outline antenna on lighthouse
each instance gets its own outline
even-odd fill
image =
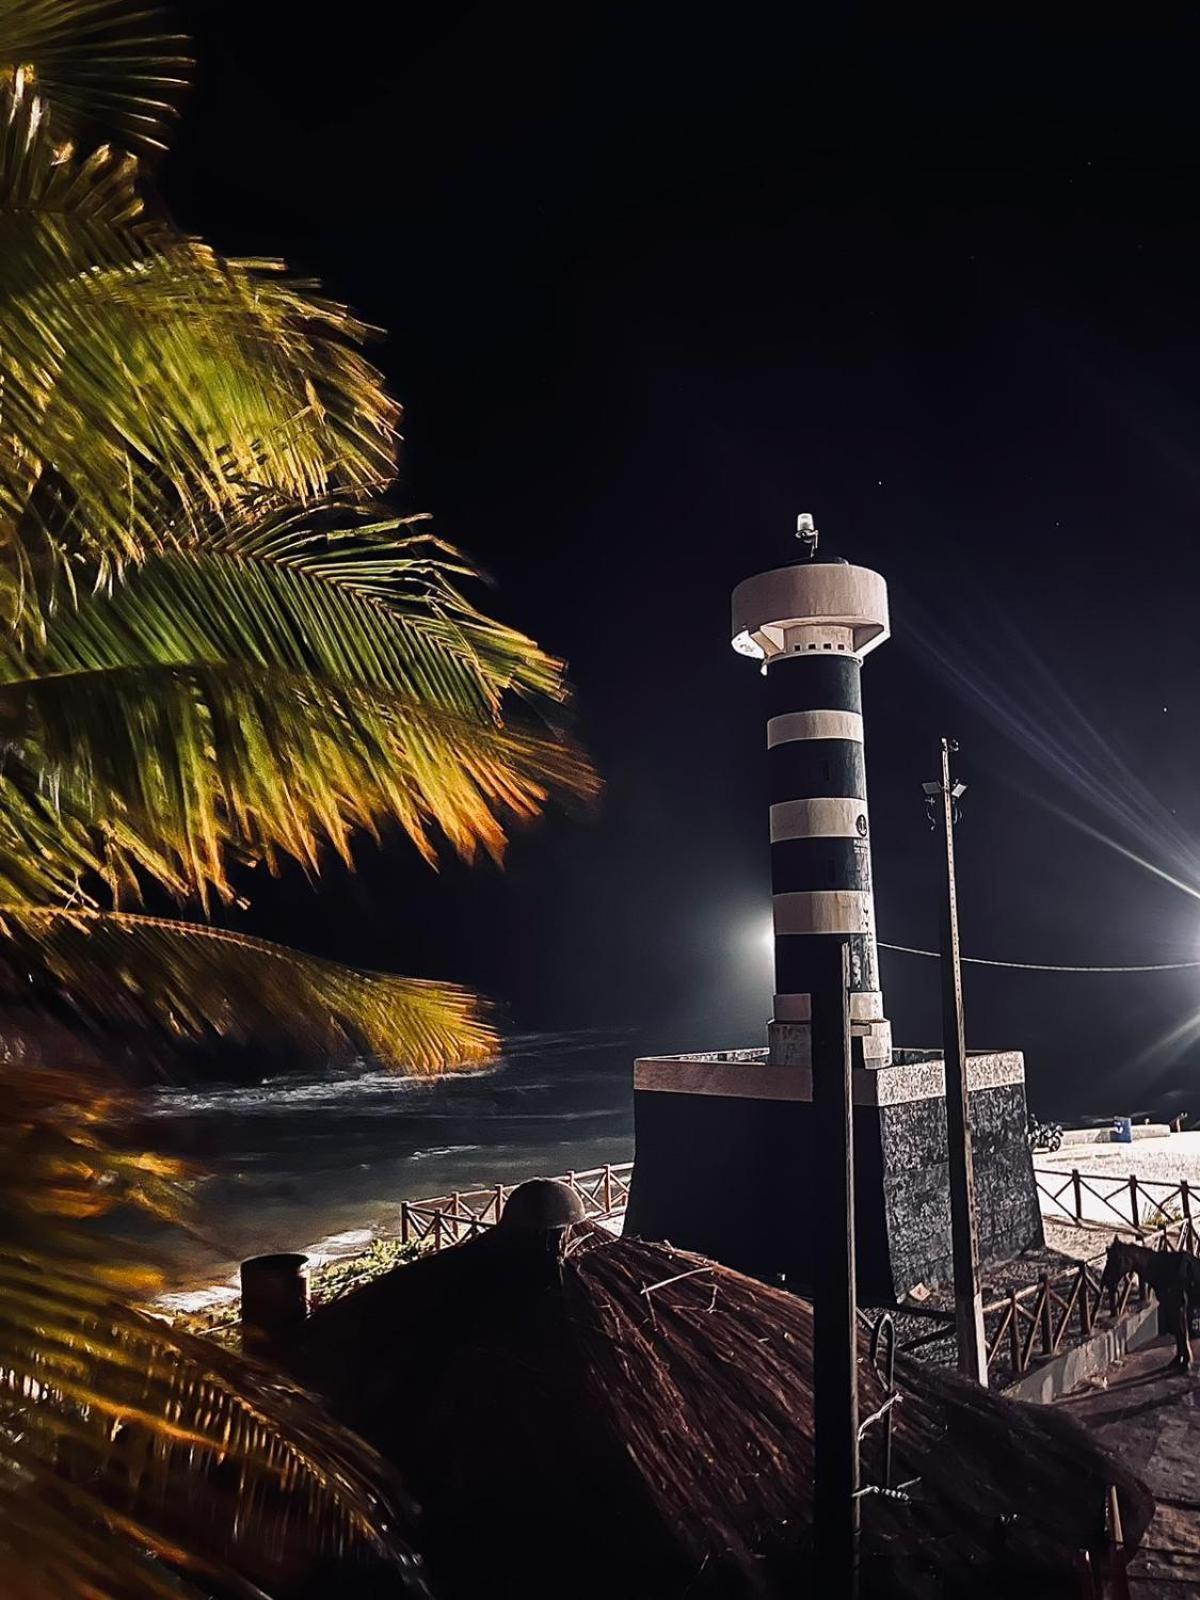
[[[802,513],[797,516],[795,537],[804,545],[807,559],[815,559],[819,537],[819,531],[815,525],[812,513]]]

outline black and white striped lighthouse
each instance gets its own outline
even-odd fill
[[[861,668],[863,658],[890,636],[885,579],[871,570],[841,562],[807,560],[760,574],[741,583],[733,594],[733,643],[735,650],[761,660],[766,677],[767,731],[776,993],[768,1038],[771,1065],[809,1067],[812,990],[818,972],[830,968],[819,961],[819,941],[849,937],[851,1014],[856,1059],[869,1068],[889,1065],[892,1055],[890,1026],[884,1016],[878,971],[862,715]]]
[[[939,1048],[894,1048],[879,983],[860,684],[863,658],[889,638],[888,586],[878,572],[842,562],[805,560],[751,577],[733,595],[733,647],[761,663],[764,673],[776,979],[768,1042],[639,1058],[634,1065],[635,1161],[624,1231],[630,1236],[665,1240],[807,1293],[818,1280],[819,1232],[830,1209],[831,1145],[826,1113],[831,1075],[812,1072],[812,1017],[831,1014],[829,984],[841,985],[842,945],[848,947],[852,1068],[848,1086],[853,1112],[844,1130],[852,1141],[853,1204],[858,1291],[867,1303],[881,1305],[924,1285],[952,1281],[953,1265],[944,1060]],[[1020,1051],[969,1052],[967,1060],[981,1259],[1002,1259],[1042,1242],[1041,1220],[1025,1130],[1024,1062]],[[810,517],[800,527],[815,544]]]

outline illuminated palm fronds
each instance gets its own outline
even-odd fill
[[[37,646],[0,645],[0,729],[40,773],[43,787],[100,830],[107,876],[117,890],[131,888],[138,866],[179,894],[230,898],[229,858],[275,862],[282,853],[316,871],[323,843],[348,860],[352,833],[394,821],[433,860],[439,834],[467,859],[481,848],[499,857],[509,822],[535,816],[551,794],[589,794],[595,783],[587,763],[562,734],[534,715],[509,714],[505,691],[522,690],[533,711],[562,695],[561,667],[521,635],[491,623],[456,597],[436,559],[422,552],[405,565],[396,552],[371,558],[373,594],[352,588],[355,558],[327,540],[328,551],[281,560],[216,547],[150,557],[109,590],[90,594],[52,612]],[[0,819],[7,787],[0,777]]]
[[[6,1600],[155,1600],[211,1593],[213,1578],[222,1592],[250,1594],[249,1580],[268,1585],[322,1553],[365,1549],[396,1564],[398,1585],[422,1592],[394,1534],[400,1500],[379,1459],[282,1380],[135,1308],[162,1285],[136,1254],[81,1222],[129,1205],[166,1219],[177,1215],[183,1200],[174,1163],[118,1145],[113,1132],[133,1111],[100,1075],[75,1060],[68,1069],[6,1053],[0,1071],[0,1578]]]
[[[147,0],[0,0],[0,78],[11,78],[22,68],[55,107],[65,132],[111,133],[127,146],[161,149],[166,126],[173,118],[188,81],[191,62],[187,39],[171,31],[169,8]]]
[[[56,140],[52,114],[20,74],[0,100],[0,568],[9,629],[0,646],[0,899],[9,904],[97,909],[100,885],[128,904],[153,880],[180,899],[235,900],[234,865],[293,858],[314,874],[327,847],[349,864],[353,833],[397,824],[432,862],[442,839],[463,856],[501,855],[510,824],[535,816],[551,796],[592,792],[591,769],[547,715],[564,696],[562,666],[525,636],[490,619],[465,594],[473,569],[414,519],[398,518],[373,498],[392,473],[397,410],[358,348],[364,329],[344,312],[261,264],[226,262],[142,212],[135,161],[102,150],[84,159]],[[317,1042],[365,1038],[384,1058],[429,1067],[478,1060],[489,1038],[452,987],[436,991],[442,1035],[432,1044],[398,994],[297,963],[290,973],[315,976],[309,1004],[289,1007]],[[164,981],[162,944],[124,926],[115,1008]],[[77,994],[65,946],[87,963],[84,921],[46,923],[47,960],[37,967],[26,919],[23,960]],[[181,1003],[181,982],[167,983],[155,1019],[192,1032],[207,1024],[204,1005]],[[172,971],[189,971],[176,924]],[[216,946],[198,942],[193,967],[213,962]]]
[[[456,986],[352,969],[245,935],[138,914],[0,904],[0,988],[21,999],[32,984],[59,989],[88,1022],[131,1024],[199,1038],[209,1034],[243,1042],[267,1032],[334,1055],[364,1050],[380,1062],[419,1075],[490,1060],[497,1044],[474,996]]]
[[[359,349],[366,330],[345,309],[287,278],[274,262],[228,261],[143,214],[135,160],[102,149],[84,159],[59,141],[52,110],[20,78],[0,95],[0,538],[13,621],[24,620],[34,593],[46,604],[62,584],[97,564],[102,574],[162,545],[194,521],[234,511],[245,498],[270,490],[303,501],[339,487],[363,494],[389,482],[393,471],[398,408]]]

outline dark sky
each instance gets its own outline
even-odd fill
[[[792,558],[795,513],[814,511],[829,554],[880,566],[892,584],[895,637],[864,669],[880,937],[927,947],[936,941],[936,863],[919,796],[936,733],[956,735],[970,792],[958,838],[965,950],[1024,961],[1130,963],[1200,958],[1200,902],[1098,841],[1081,823],[1200,890],[1200,655],[1200,138],[1195,88],[1200,31],[784,29],[777,8],[405,6],[343,0],[309,24],[295,4],[210,0],[196,10],[201,79],[164,183],[179,219],[230,253],[281,254],[389,332],[378,357],[407,409],[401,505],[426,510],[497,579],[496,608],[571,661],[579,727],[608,785],[595,817],[556,817],[517,840],[507,872],[423,871],[403,844],[362,852],[358,879],[260,885],[252,926],[349,960],[466,980],[503,999],[521,1027],[629,1027],[642,1047],[757,1042],[772,988],[760,941],[769,908],[762,681],[728,646],[728,593],[739,578]],[[1138,1054],[1200,1009],[1200,975],[1056,977],[973,971],[967,985],[970,1043],[1025,1048],[1033,1102],[1058,1113],[1147,1108],[1173,1088],[1200,1116],[1200,1045]],[[903,1044],[937,1039],[935,964],[890,954],[883,965],[887,1007]]]

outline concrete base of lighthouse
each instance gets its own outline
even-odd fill
[[[803,1293],[811,1283],[813,1240],[823,1224],[823,1204],[813,1179],[811,1077],[805,1066],[773,1064],[762,1049],[642,1059],[635,1066],[636,1154],[625,1234],[670,1242],[766,1280],[780,1279]],[[858,1288],[860,1301],[878,1305],[900,1299],[916,1286],[952,1280],[944,1064],[938,1052],[899,1050],[886,1068],[855,1067],[853,1074]],[[1044,1240],[1027,1141],[1023,1058],[1020,1052],[972,1053],[968,1062],[979,1242],[982,1261],[1005,1259]]]

